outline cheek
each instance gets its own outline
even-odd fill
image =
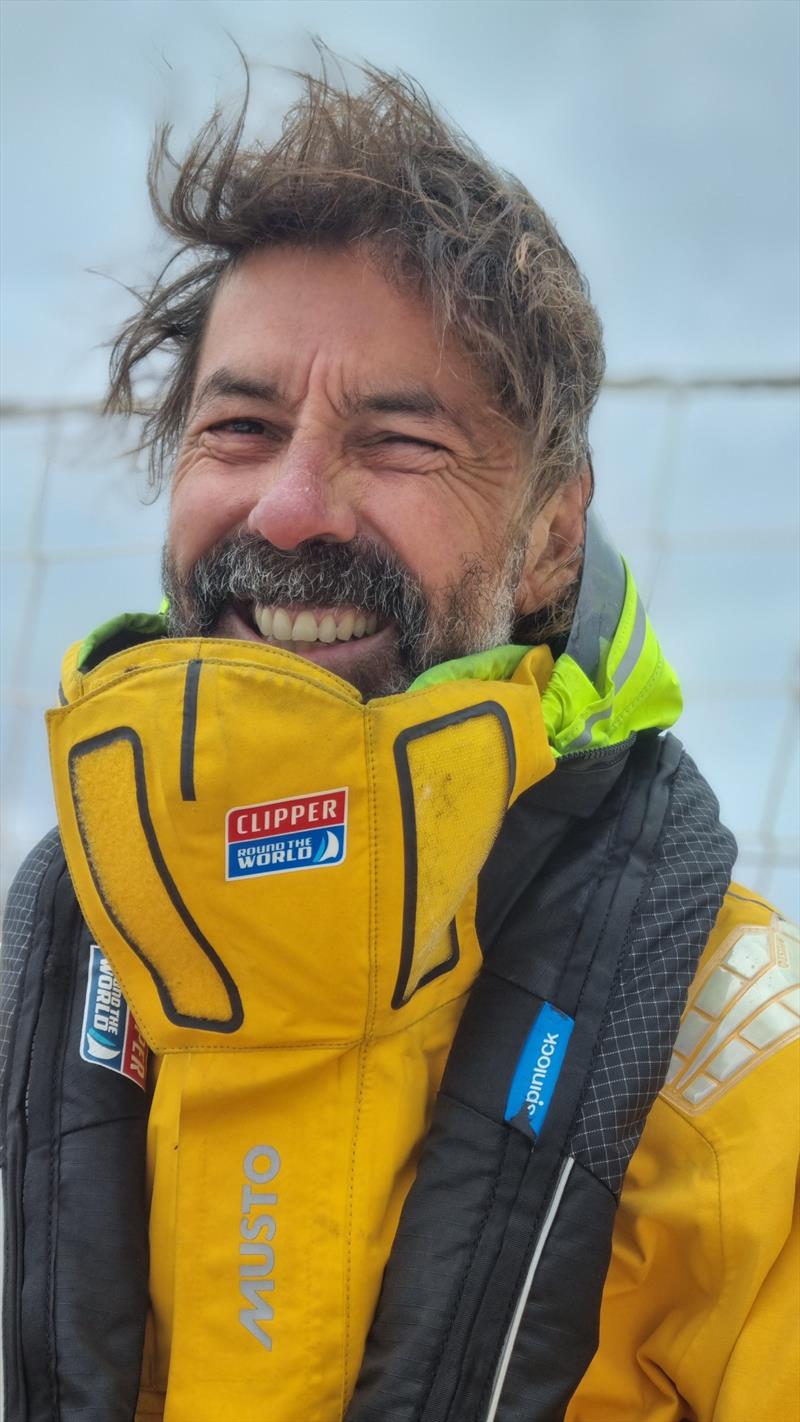
[[[363,532],[391,550],[408,570],[420,578],[427,591],[448,581],[449,563],[457,537],[441,497],[437,498],[423,480],[395,480],[390,478],[378,483],[362,506]]]
[[[199,473],[177,481],[172,492],[168,522],[168,544],[180,570],[184,572],[213,547],[236,530],[245,520],[249,507],[243,489],[233,481],[222,481],[205,478]]]
[[[473,499],[465,498],[460,490],[445,486],[436,479],[414,481],[387,481],[373,492],[364,510],[372,532],[398,556],[406,567],[421,579],[424,588],[430,592],[449,586],[463,575],[465,561],[477,557],[484,561],[491,561],[498,532],[499,513],[492,521],[481,518],[482,506]]]

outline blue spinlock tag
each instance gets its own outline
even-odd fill
[[[543,1003],[525,1042],[517,1064],[508,1095],[504,1119],[517,1127],[535,1141],[547,1115],[575,1021],[548,1003]]]

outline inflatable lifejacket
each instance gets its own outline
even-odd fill
[[[554,667],[547,649],[508,649],[428,674],[410,693],[365,704],[354,689],[307,661],[254,643],[141,639],[158,628],[117,629],[66,658],[60,708],[48,716],[60,831],[35,850],[8,902],[12,1035],[3,1101],[7,1133],[6,1405],[10,1422],[124,1422],[158,1416],[174,1422],[526,1422],[559,1417],[592,1355],[617,1193],[650,1104],[665,1075],[685,993],[728,883],[735,851],[707,788],[675,739],[656,733],[678,710],[675,687],[623,564],[596,540],[569,649]]]

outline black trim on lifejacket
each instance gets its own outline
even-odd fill
[[[181,795],[184,801],[192,801],[196,799],[194,772],[195,748],[198,705],[199,683],[203,663],[200,659],[189,660],[186,672],[183,707],[180,753],[180,779]]]
[[[405,879],[401,942],[398,975],[391,1002],[394,1010],[403,1007],[418,990],[442,974],[452,969],[458,961],[459,951],[455,922],[450,925],[450,936],[453,950],[449,956],[422,976],[411,994],[405,995],[413,961],[418,888],[417,877],[418,856],[416,820],[412,778],[408,760],[408,745],[414,741],[455,725],[488,715],[496,719],[502,731],[507,756],[508,774],[507,800],[511,796],[516,774],[516,756],[512,729],[505,709],[497,701],[487,700],[474,706],[435,718],[406,729],[397,736],[394,746],[394,756],[400,796],[404,843]]]
[[[149,809],[143,749],[140,737],[131,727],[121,726],[78,743],[69,751],[69,770],[72,795],[78,826],[92,878],[106,912],[123,939],[146,966],[152,976],[165,1016],[178,1026],[197,1027],[221,1033],[231,1033],[239,1029],[244,1019],[243,1007],[237,986],[220,956],[196,923],[177,887],[164,858]],[[141,826],[154,867],[177,914],[203,954],[218,974],[229,1002],[229,1015],[226,1019],[197,1017],[180,1012],[155,964],[120,918],[114,905],[109,899],[84,825],[76,766],[81,758],[120,741],[127,743],[131,749],[135,788],[135,801]]]

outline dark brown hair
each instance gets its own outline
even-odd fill
[[[179,244],[176,256],[148,291],[139,293],[140,308],[122,329],[112,349],[109,411],[134,411],[134,375],[141,361],[161,350],[173,356],[157,401],[146,413],[141,446],[149,451],[151,479],[157,489],[177,450],[191,396],[198,353],[211,303],[223,274],[253,250],[271,245],[358,244],[398,281],[411,281],[430,301],[442,334],[453,334],[482,372],[490,398],[528,442],[536,506],[581,468],[587,457],[587,425],[604,369],[601,327],[577,265],[545,213],[518,180],[492,166],[465,136],[440,115],[418,83],[368,67],[359,72],[364,83],[357,92],[330,79],[323,59],[321,78],[301,73],[302,95],[286,114],[280,136],[273,144],[242,142],[248,95],[230,123],[216,110],[180,162],[169,153],[169,127],[159,129],[150,158],[149,189],[157,219]]]

